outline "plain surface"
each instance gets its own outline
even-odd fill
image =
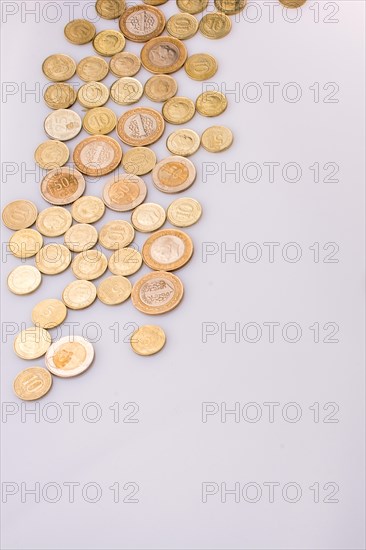
[[[250,82],[263,93],[256,103],[228,94],[229,108],[216,120],[197,115],[186,126],[200,132],[212,124],[227,124],[236,136],[231,150],[216,156],[201,149],[192,158],[198,173],[196,184],[185,194],[201,201],[204,212],[200,222],[187,230],[196,245],[193,260],[178,273],[185,285],[185,299],[177,310],[153,320],[135,310],[130,302],[113,308],[97,302],[87,310],[69,313],[61,335],[67,335],[72,322],[76,332],[95,340],[96,359],[91,369],[77,379],[55,379],[51,392],[38,403],[39,423],[29,414],[22,422],[21,405],[12,392],[12,382],[19,370],[44,361],[24,362],[12,352],[12,334],[31,323],[31,310],[41,299],[60,297],[64,286],[74,278],[70,270],[55,277],[46,277],[33,295],[17,298],[6,289],[6,276],[20,261],[7,255],[2,261],[2,396],[4,408],[15,413],[2,418],[2,490],[18,484],[19,490],[2,505],[3,547],[7,549],[253,549],[364,549],[364,506],[363,249],[364,61],[363,56],[364,2],[350,0],[333,3],[307,2],[296,24],[284,20],[280,6],[274,1],[274,22],[270,22],[268,3],[249,2],[248,20],[258,17],[256,24],[239,17],[228,37],[215,42],[198,35],[186,43],[190,54],[201,51],[215,55],[220,66],[213,82],[251,95]],[[73,46],[63,38],[63,28],[69,18],[69,5],[75,5],[75,17],[96,17],[91,2],[57,2],[62,19],[55,23],[55,2],[2,2],[2,80],[14,94],[2,97],[2,168],[6,162],[34,170],[33,152],[44,139],[43,121],[49,111],[42,98],[20,93],[48,85],[40,70],[43,59],[56,51],[70,54],[77,60],[94,53],[91,45]],[[159,323],[167,333],[167,347],[152,359],[135,356],[127,341],[134,324]],[[40,209],[48,206],[39,195],[39,176],[18,173],[2,178],[2,205],[19,198],[32,199]],[[256,402],[263,417],[254,423],[228,416],[224,423],[216,413],[202,423],[202,402],[227,403],[227,408]],[[223,344],[219,332],[202,342],[202,323],[215,323],[210,329],[257,323],[264,333],[257,343],[235,342],[233,334]],[[228,489],[251,482],[259,484],[263,495],[253,503],[255,484],[238,504],[232,494],[222,504],[219,491],[202,502],[203,482],[226,483]],[[257,183],[220,177],[225,167],[258,163],[263,174]],[[221,262],[220,251],[234,248],[237,241],[244,251],[246,243],[257,243],[264,256],[255,264],[229,256]],[[314,182],[314,172],[308,168],[316,162],[339,164],[338,183]],[[201,83],[190,81],[183,70],[176,74],[180,94],[194,99],[202,90]],[[303,170],[298,183],[286,182],[281,175],[282,166],[295,161]],[[147,175],[148,199],[167,207],[177,196],[158,193]],[[296,344],[287,342],[280,331],[291,321],[302,327],[302,337]],[[281,252],[289,241],[300,245],[303,257],[295,264],[283,259]],[[302,97],[296,104],[283,100],[282,89],[290,81],[301,87]],[[291,504],[282,495],[283,486],[294,481],[302,490],[300,501]],[[283,419],[282,411],[290,401],[298,404],[303,415],[296,424]],[[81,492],[89,482],[97,483],[103,493],[97,503],[87,502]],[[324,244],[338,243],[337,263],[324,263]],[[339,324],[338,343],[324,343],[327,322]],[[175,127],[168,125],[162,141],[152,146],[160,160],[168,155],[164,141]],[[33,495],[21,495],[21,482],[28,488],[40,483],[40,502],[35,504]],[[322,101],[334,88],[322,89],[329,81],[338,83],[337,104]],[[139,484],[138,503],[121,502],[136,485],[124,486],[128,482]],[[103,182],[87,181],[87,194],[101,195]],[[269,180],[266,162],[281,163],[273,184]],[[25,11],[47,5],[49,10],[39,21]],[[202,250],[209,241],[218,252],[203,261]],[[266,322],[278,322],[273,343],[269,342]],[[97,20],[97,29],[117,28],[117,21]],[[268,242],[278,242],[274,262],[268,262]],[[121,421],[137,407],[130,402],[138,403],[137,423]],[[267,401],[277,403],[274,422],[269,422]],[[120,483],[121,501],[114,504],[111,486]],[[74,503],[69,502],[67,482],[76,482]],[[320,243],[320,262],[313,262],[312,243]],[[274,102],[268,101],[269,82],[277,83]],[[338,484],[337,502],[323,502],[333,489]],[[311,86],[319,82],[321,101],[316,104]],[[320,343],[314,343],[314,331],[308,327],[320,323]],[[267,482],[279,483],[271,504]],[[322,421],[339,405],[335,424]],[[175,1],[161,7],[167,15],[176,12]],[[320,403],[320,422],[314,422],[313,403]],[[320,483],[320,503],[314,503],[314,485]],[[141,46],[127,41],[126,51],[139,52]],[[116,217],[110,210],[96,227]],[[75,421],[69,422],[70,404],[75,403]],[[58,502],[50,502],[58,485],[61,489]],[[143,69],[137,76],[144,83],[150,75]],[[98,411],[103,415],[99,422],[87,421]],[[144,97],[139,104],[162,108]],[[126,108],[108,103],[119,116]],[[120,422],[112,421],[119,402]],[[71,150],[86,133],[68,143]],[[149,270],[144,268],[132,278],[133,282]],[[5,9],[18,12],[4,20]],[[203,181],[206,170],[218,171]],[[3,227],[3,242],[12,234]],[[338,23],[325,23],[325,18],[339,19]],[[136,242],[141,246],[145,235],[139,234]],[[82,5],[92,6],[83,15]],[[105,81],[110,85],[115,78],[111,75]]]

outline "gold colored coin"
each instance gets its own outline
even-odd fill
[[[171,273],[162,271],[154,271],[140,278],[133,287],[131,297],[134,306],[140,311],[146,314],[155,315],[164,313],[170,311],[179,305],[183,297],[183,285],[180,279],[175,275]]]
[[[120,18],[119,25],[122,32],[129,40],[136,42],[146,42],[149,40],[159,36],[163,31],[165,26],[165,18],[163,13],[157,8],[145,5],[137,5],[126,9]]]
[[[26,200],[16,200],[6,205],[3,210],[2,214],[2,218],[4,225],[10,229],[15,230],[26,229],[33,225],[36,220],[38,212],[36,206],[33,202]]]
[[[77,97],[77,93],[71,85],[64,83],[56,83],[50,85],[45,91],[44,95],[44,99],[47,105],[52,109],[66,109],[72,106],[75,102]]]
[[[121,140],[128,145],[133,146],[144,146],[149,145],[157,141],[162,135],[165,129],[165,123],[161,114],[154,109],[142,107],[138,107],[124,113],[120,118],[117,125],[117,133]]]
[[[109,89],[105,85],[100,82],[89,82],[80,87],[77,98],[82,106],[89,109],[103,106],[107,102],[109,98]]]
[[[141,61],[139,57],[132,53],[128,52],[121,52],[112,57],[110,64],[110,69],[113,74],[118,77],[131,77],[138,73],[141,67]]]
[[[69,159],[69,150],[66,144],[60,141],[54,140],[49,140],[44,142],[38,146],[35,152],[35,160],[39,166],[43,169],[49,170],[62,167]]]
[[[144,175],[148,173],[153,169],[156,164],[156,156],[154,152],[150,149],[146,147],[134,147],[127,151],[124,156],[122,160],[122,165],[124,169],[127,173],[134,174],[138,176]]]
[[[158,353],[164,346],[166,341],[166,337],[164,332],[162,328],[158,326],[154,325],[145,325],[140,327],[131,335],[130,342],[132,348],[134,352],[140,355],[145,356],[149,356]]]
[[[115,250],[126,247],[133,241],[135,234],[133,226],[128,222],[124,220],[113,220],[104,225],[101,229],[99,233],[99,241],[102,246],[110,250]]]
[[[133,225],[138,231],[145,233],[154,231],[158,229],[164,225],[166,218],[166,213],[164,208],[158,204],[152,203],[143,203],[134,210],[131,217],[131,221]]]
[[[216,59],[212,56],[208,54],[203,53],[201,54],[194,54],[188,58],[186,62],[184,67],[186,72],[189,77],[197,81],[201,81],[209,79],[215,75],[217,71],[218,67]]]
[[[193,252],[193,244],[191,239],[187,234],[182,231],[173,229],[163,229],[152,234],[144,243],[142,251],[143,260],[150,268],[159,271],[172,271],[182,267],[191,259]]]
[[[64,33],[66,38],[72,43],[76,45],[81,45],[86,44],[92,41],[96,33],[96,29],[94,25],[90,22],[84,19],[77,19],[72,21],[71,21],[65,26]]]
[[[94,358],[94,349],[90,342],[79,336],[68,336],[60,339],[49,347],[46,354],[45,361],[47,369],[53,374],[60,377],[65,378],[73,377],[82,373],[91,365]]]
[[[152,177],[154,185],[161,191],[168,193],[175,193],[180,192],[188,188],[194,183],[196,176],[196,170],[194,164],[187,158],[180,156],[169,156],[157,164],[153,170]]]
[[[85,189],[85,180],[81,173],[74,169],[69,167],[52,169],[43,179],[41,183],[41,196],[48,202],[55,205],[63,205],[70,204],[80,197],[83,193]]]
[[[95,300],[97,295],[97,291],[95,286],[92,282],[84,280],[75,280],[68,285],[64,290],[62,295],[62,299],[66,306],[70,309],[74,310],[78,310],[86,308],[90,306]]]
[[[48,79],[52,81],[59,82],[67,81],[73,77],[76,71],[76,64],[74,60],[70,57],[66,55],[62,54],[55,54],[50,56],[43,62],[42,69],[43,72]]]
[[[282,5],[287,8],[294,9],[299,8],[303,5],[305,4],[306,0],[279,0]]]
[[[161,5],[166,3],[169,0],[143,0],[144,3],[148,5],[155,6]]]
[[[77,136],[80,132],[82,128],[82,124],[80,116],[76,112],[69,109],[57,109],[47,116],[44,124],[45,132],[52,138],[61,141],[67,141]]]
[[[98,278],[103,275],[107,268],[108,264],[106,256],[100,251],[95,249],[93,249],[82,252],[75,257],[72,263],[72,270],[74,274],[78,279],[89,280],[93,280]]]
[[[81,252],[85,250],[88,250],[93,247],[97,243],[98,239],[98,233],[95,227],[91,225],[87,224],[75,224],[67,231],[64,237],[64,244],[73,252]]]
[[[94,82],[103,80],[107,76],[109,72],[109,66],[107,62],[102,58],[97,56],[88,56],[80,61],[77,67],[77,74],[82,81],[89,82]]]
[[[97,12],[102,18],[107,19],[115,19],[121,16],[123,12],[126,8],[126,4],[125,0],[97,0],[95,8]]]
[[[28,258],[34,256],[38,253],[41,248],[43,244],[43,240],[42,236],[38,231],[31,229],[23,229],[15,232],[11,237],[9,241],[8,246],[10,251],[15,257],[23,259]]]
[[[99,197],[89,196],[84,196],[79,199],[73,203],[71,213],[74,220],[80,223],[85,223],[90,224],[95,222],[102,218],[104,214],[105,210],[105,206],[103,202]]]
[[[170,152],[174,155],[178,155],[186,157],[192,155],[199,149],[200,145],[200,138],[198,134],[192,130],[188,129],[181,129],[183,130],[178,130],[169,135],[167,142],[167,147]]]
[[[20,372],[15,379],[13,383],[13,389],[17,397],[25,401],[30,401],[39,399],[48,393],[52,385],[52,377],[49,371],[44,368],[38,367],[31,367]]]
[[[202,34],[206,37],[212,39],[219,39],[224,37],[231,32],[231,21],[229,17],[224,13],[220,12],[213,12],[205,15],[201,20],[199,25],[199,29]]]
[[[192,15],[188,13],[178,13],[169,18],[166,25],[166,29],[170,35],[181,40],[189,39],[195,35],[198,29],[198,22],[196,18]]]
[[[120,248],[113,253],[109,260],[108,266],[110,271],[115,275],[126,276],[132,275],[140,269],[142,265],[142,257],[139,251],[131,247],[125,248]]]
[[[172,124],[183,124],[187,122],[192,119],[195,113],[196,108],[194,103],[191,99],[184,97],[175,96],[164,103],[162,111],[163,116],[166,121]]]
[[[115,30],[105,30],[98,33],[95,37],[93,41],[93,46],[96,51],[101,55],[106,56],[112,56],[120,52],[124,49],[125,45],[125,39],[123,34]]]
[[[167,211],[167,215],[169,222],[173,225],[177,227],[188,227],[196,223],[200,218],[202,214],[202,208],[200,204],[197,200],[187,197],[176,199],[176,200],[172,202]]]
[[[234,15],[238,13],[243,10],[247,3],[247,0],[214,0],[214,3],[217,10],[222,12],[226,14],[227,15]]]
[[[233,141],[233,135],[230,129],[222,126],[212,126],[204,131],[201,137],[201,143],[204,148],[208,151],[214,153],[224,151],[230,147]]]
[[[41,285],[42,275],[36,267],[29,265],[22,265],[12,270],[8,276],[7,282],[9,290],[13,293],[17,295],[25,295],[29,294],[33,292]]]
[[[48,331],[41,327],[37,326],[34,326],[19,332],[14,341],[14,351],[21,359],[31,360],[36,359],[44,355],[51,345],[51,336]]]
[[[103,190],[103,202],[112,210],[122,212],[132,210],[144,201],[147,193],[147,187],[143,180],[138,176],[131,174],[122,175],[106,183]]]
[[[89,134],[96,135],[103,135],[107,134],[111,132],[115,129],[117,122],[117,117],[115,113],[110,109],[106,107],[97,107],[99,108],[90,109],[85,115],[83,121],[83,127]]]
[[[67,209],[62,207],[55,206],[53,207],[47,208],[40,212],[37,219],[36,223],[36,227],[39,232],[43,235],[49,237],[56,237],[64,234],[70,227],[72,223],[72,217],[70,213]]]
[[[203,11],[207,8],[209,1],[210,0],[177,0],[177,6],[179,10],[189,13],[193,15],[199,13]]]
[[[68,248],[63,245],[53,243],[45,245],[37,254],[35,258],[35,263],[40,272],[44,274],[51,275],[59,274],[67,269],[71,262],[71,253]]]
[[[228,105],[227,99],[225,95],[220,92],[213,91],[209,91],[203,93],[199,95],[196,101],[196,108],[199,113],[204,116],[209,117],[217,116],[223,113],[226,109]]]
[[[141,83],[137,79],[129,77],[123,77],[112,84],[110,92],[111,97],[117,104],[125,106],[135,103],[142,97],[143,93],[143,87]]]
[[[97,289],[97,295],[100,301],[107,305],[115,305],[120,304],[127,300],[130,297],[132,289],[132,285],[130,281],[126,278],[118,275],[114,275],[107,278],[102,281],[99,285]]]
[[[184,44],[178,39],[173,37],[164,36],[160,37],[154,38],[145,44],[141,51],[141,60],[144,67],[150,72],[158,74],[169,74],[177,71],[183,66],[187,58],[187,50]]]
[[[178,85],[176,81],[172,76],[166,75],[157,75],[150,78],[145,84],[144,92],[149,99],[156,102],[162,102],[167,100],[171,98],[176,95],[178,89]]]
[[[50,329],[55,327],[63,323],[67,315],[67,311],[66,307],[63,302],[57,299],[47,299],[40,302],[33,308],[32,313],[32,320],[35,325],[46,329]]]
[[[117,141],[110,137],[102,135],[96,135],[87,138],[80,142],[74,149],[73,158],[75,165],[82,173],[94,177],[98,177],[108,174],[116,169],[120,165],[122,157],[122,149]]]

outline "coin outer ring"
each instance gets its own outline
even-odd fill
[[[131,146],[145,146],[149,145],[158,141],[163,134],[165,129],[165,123],[164,119],[160,113],[154,109],[141,107],[137,107],[139,108],[132,109],[123,114],[120,118],[117,125],[117,133],[121,141]],[[147,115],[153,116],[157,124],[157,128],[154,134],[152,134],[144,139],[139,139],[130,137],[125,133],[123,129],[127,119],[136,115]]]
[[[112,172],[120,165],[122,158],[122,150],[118,142],[112,138],[104,135],[93,135],[83,140],[74,148],[73,159],[76,166],[80,172],[86,175],[94,177],[106,175]],[[83,163],[81,159],[81,155],[84,148],[90,144],[99,142],[106,143],[113,148],[114,156],[113,161],[103,168],[97,168],[93,166],[88,166]]]
[[[172,229],[164,229],[154,232],[144,243],[142,250],[143,259],[146,265],[152,269],[158,271],[173,271],[179,269],[188,263],[193,254],[193,243],[190,237],[183,231]],[[167,264],[156,261],[151,255],[151,248],[156,240],[165,236],[173,236],[178,238],[184,243],[184,253],[180,259]]]
[[[48,393],[52,386],[52,376],[48,370],[44,368],[38,367],[32,367],[25,369],[18,374],[14,380],[13,385],[13,390],[16,396],[24,401],[31,401],[40,399]],[[17,386],[21,381],[23,376],[28,372],[31,374],[38,375],[42,380],[43,384],[42,389],[37,392],[33,395],[28,392],[21,392],[19,389],[17,392]]]
[[[145,200],[147,193],[147,187],[144,181],[138,176],[128,174],[127,176],[122,176],[117,180],[113,179],[106,183],[103,189],[103,195],[102,197],[104,202],[107,207],[114,211],[120,212],[124,212],[132,210],[141,204]],[[138,185],[139,189],[139,193],[138,197],[131,202],[126,204],[119,205],[113,202],[110,198],[109,191],[112,185],[120,181],[126,181],[133,181]]]
[[[95,285],[90,281],[82,279],[78,279],[73,281],[66,286],[62,294],[62,300],[68,309],[75,310],[79,310],[84,309],[90,306],[96,300],[97,294],[97,290]],[[68,293],[70,292],[70,288],[73,286],[77,288],[80,285],[84,285],[88,287],[91,291],[91,299],[86,302],[72,302],[68,297]]]
[[[187,59],[188,55],[186,47],[183,42],[176,38],[168,36],[161,36],[152,39],[145,44],[141,51],[141,60],[143,65],[146,70],[155,74],[169,74],[173,73],[177,71],[183,66]],[[149,58],[150,49],[157,44],[174,44],[177,48],[179,52],[179,56],[177,61],[170,66],[161,67],[152,63]]]
[[[154,168],[152,174],[153,183],[156,188],[165,193],[171,194],[178,193],[187,189],[193,184],[196,178],[196,170],[194,164],[190,160],[182,156],[174,155],[164,159],[157,164]],[[175,162],[182,163],[188,170],[188,176],[187,180],[180,185],[173,187],[163,184],[159,179],[159,172],[162,167],[171,162]]]
[[[94,357],[94,349],[91,343],[86,340],[82,337],[75,335],[77,336],[68,337],[64,337],[55,342],[51,345],[47,351],[45,359],[46,366],[49,371],[53,374],[62,378],[68,378],[76,376],[82,373],[88,369],[91,365],[93,361]],[[65,370],[57,368],[53,361],[53,357],[58,348],[62,345],[66,343],[72,343],[77,342],[84,346],[86,350],[86,357],[83,363],[78,367],[72,370]]]
[[[162,328],[156,325],[143,325],[133,332],[130,339],[130,344],[134,352],[139,355],[144,356],[150,356],[155,354],[159,352],[164,348],[166,341],[166,337],[165,333]],[[138,341],[140,331],[144,336],[144,332],[150,332],[151,332],[159,335],[158,338],[160,337],[160,341],[158,346],[155,345],[145,346]]]
[[[121,31],[125,37],[134,42],[146,42],[154,38],[159,36],[163,31],[165,27],[166,22],[165,17],[162,11],[152,6],[144,5],[139,5],[137,6],[133,6],[125,10],[122,14],[119,21],[119,26]],[[157,26],[155,30],[145,35],[138,35],[134,33],[129,30],[126,24],[126,20],[132,15],[137,12],[142,12],[142,11],[154,14],[157,20]]]
[[[57,168],[49,171],[43,179],[41,183],[41,195],[47,202],[57,206],[60,206],[70,204],[74,202],[84,194],[86,182],[82,174],[78,171],[71,168],[67,167],[65,168]],[[63,176],[73,176],[76,178],[78,185],[76,191],[71,195],[67,197],[53,197],[47,190],[47,185],[51,178],[56,175]]]
[[[184,289],[181,280],[174,274],[164,271],[155,271],[157,272],[152,272],[144,276],[136,282],[132,289],[131,300],[135,308],[144,313],[151,315],[157,315],[171,311],[178,306],[182,299],[184,294]],[[142,286],[149,281],[160,278],[167,279],[174,287],[175,292],[172,300],[167,304],[155,307],[149,306],[142,301],[139,294]]]

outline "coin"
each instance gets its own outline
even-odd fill
[[[285,6],[287,8],[294,9],[299,8],[303,5],[305,4],[306,0],[279,0],[281,4]]]
[[[169,18],[166,25],[166,29],[170,35],[181,40],[189,39],[195,35],[198,29],[198,22],[196,18],[192,15],[188,13],[178,13]]]
[[[200,218],[202,214],[202,208],[200,204],[197,200],[188,197],[185,197],[174,200],[168,208],[167,212],[167,216],[170,223],[175,226],[180,227],[188,227],[196,223]]]
[[[100,81],[104,79],[108,74],[109,70],[109,66],[107,62],[102,58],[97,56],[88,56],[80,61],[77,67],[77,74],[81,80],[88,82],[96,81]]]
[[[147,193],[147,187],[143,180],[139,177],[132,174],[121,175],[121,176],[106,183],[103,190],[103,200],[107,207],[113,210],[122,212],[132,210],[144,201]]]
[[[216,9],[228,15],[234,15],[238,13],[243,10],[247,3],[247,0],[214,0],[215,5]]]
[[[108,174],[116,169],[120,165],[122,157],[122,150],[118,142],[111,137],[100,135],[95,135],[82,140],[74,149],[73,159],[76,167],[84,174],[96,177]]]
[[[131,221],[133,225],[138,231],[143,232],[150,232],[154,231],[158,229],[165,223],[166,219],[166,213],[163,207],[158,204],[152,203],[143,203],[134,210],[131,217]]]
[[[47,299],[40,302],[33,308],[32,313],[32,320],[35,325],[46,329],[50,329],[62,324],[65,319],[67,315],[67,311],[66,307],[63,302],[57,299]]]
[[[181,11],[189,13],[194,15],[203,11],[207,8],[209,1],[210,0],[177,0],[177,6]]]
[[[116,126],[117,122],[117,117],[115,113],[110,109],[106,107],[99,107],[88,110],[85,115],[83,121],[83,127],[89,134],[96,135],[104,135],[109,133],[113,131]]]
[[[131,275],[135,273],[141,268],[142,264],[142,257],[139,251],[131,247],[125,248],[120,248],[113,253],[109,260],[108,266],[110,271],[115,275],[126,276]]]
[[[41,183],[41,195],[46,201],[55,205],[64,205],[72,203],[82,195],[85,189],[85,180],[81,173],[74,169],[69,167],[52,169],[43,179]]]
[[[118,275],[114,275],[107,278],[102,281],[99,285],[97,289],[97,295],[100,301],[107,305],[115,305],[120,304],[127,300],[130,297],[132,289],[132,285],[130,281],[126,278]]]
[[[144,3],[148,5],[155,6],[161,5],[167,2],[169,0],[143,0]]]
[[[143,259],[146,265],[155,270],[162,271],[172,271],[180,268],[186,264],[190,259],[193,253],[193,244],[191,239],[187,234],[182,231],[173,229],[165,229],[154,232],[146,241],[143,246],[142,253]]]
[[[29,265],[23,265],[17,267],[9,273],[7,281],[8,287],[11,292],[17,295],[26,295],[32,293],[41,285],[42,275],[36,267]]]
[[[225,95],[220,92],[213,91],[209,91],[203,93],[199,95],[196,101],[196,108],[199,113],[204,116],[210,117],[217,116],[221,114],[226,110],[228,103]]]
[[[109,19],[115,19],[121,16],[126,7],[126,4],[125,0],[97,0],[95,7],[97,12],[102,18]]]
[[[73,203],[71,213],[74,220],[80,223],[85,223],[89,224],[98,221],[104,214],[105,210],[105,206],[103,202],[99,197],[89,196],[84,196],[79,199]]]
[[[68,248],[63,245],[53,243],[49,243],[39,250],[35,258],[35,263],[40,272],[44,274],[51,275],[59,274],[67,269],[71,262],[71,253]]]
[[[41,234],[37,231],[32,229],[23,229],[15,232],[11,237],[9,241],[8,246],[10,251],[15,257],[23,259],[31,257],[36,255],[41,248],[43,243],[43,239]]]
[[[51,344],[52,339],[48,331],[41,327],[37,326],[33,326],[21,331],[16,337],[13,345],[15,353],[22,359],[31,360],[38,358],[45,354]]]
[[[35,152],[35,159],[37,163],[42,169],[46,169],[48,170],[61,167],[69,160],[69,150],[66,144],[60,141],[54,140],[49,140],[44,142],[38,146]]]
[[[126,106],[135,103],[140,99],[143,94],[143,87],[141,83],[137,79],[129,77],[123,77],[112,84],[110,93],[112,98],[117,104]]]
[[[112,57],[110,64],[110,69],[115,76],[120,77],[130,77],[135,75],[140,70],[141,66],[141,61],[139,57],[132,53],[128,52],[121,52]]]
[[[6,205],[3,210],[2,214],[2,218],[4,225],[10,229],[15,230],[26,229],[33,225],[37,217],[38,212],[36,206],[33,202],[26,200],[16,200]]]
[[[122,33],[115,30],[105,30],[98,33],[95,37],[93,41],[93,46],[96,51],[101,55],[106,56],[112,56],[120,52],[124,49],[125,45],[125,39]]]
[[[92,41],[96,33],[96,29],[94,25],[90,22],[84,19],[77,19],[72,21],[71,21],[65,26],[64,33],[66,38],[72,43],[76,45],[81,45],[86,44]]]
[[[72,78],[76,71],[76,64],[74,60],[67,55],[61,54],[55,54],[46,58],[42,66],[42,70],[45,75],[49,80],[57,82],[61,82],[66,81]]]
[[[233,135],[230,129],[222,126],[212,126],[204,131],[201,137],[201,144],[207,151],[212,152],[219,152],[224,151],[230,147],[233,141]]]
[[[70,213],[67,209],[62,207],[55,206],[53,207],[47,208],[40,212],[37,219],[36,226],[39,232],[43,235],[49,237],[56,237],[64,234],[68,230],[72,223],[72,217]]]
[[[83,309],[89,306],[95,301],[97,293],[95,285],[92,282],[84,280],[76,280],[67,285],[62,294],[62,299],[66,306],[70,309],[74,310],[78,310]]]
[[[89,224],[75,224],[67,231],[64,237],[64,244],[73,252],[81,252],[89,249],[93,247],[97,243],[98,239],[98,233],[95,227]]]
[[[231,21],[229,17],[224,13],[220,12],[213,12],[205,15],[201,20],[199,25],[199,29],[202,34],[206,37],[212,39],[218,39],[223,37],[230,33],[231,27]]]
[[[212,77],[216,74],[218,67],[216,59],[212,56],[205,53],[199,54],[194,54],[188,58],[184,66],[185,70],[189,77],[195,80],[201,81],[206,80]]]
[[[124,113],[120,118],[117,125],[117,133],[121,140],[128,145],[135,146],[144,146],[149,145],[157,141],[162,135],[165,128],[165,123],[161,114],[154,109],[142,107],[138,107]]]
[[[169,156],[157,164],[153,170],[152,177],[154,185],[161,191],[168,193],[176,193],[184,190],[191,186],[194,182],[196,177],[196,170],[194,165],[190,160],[180,156]]]
[[[122,166],[126,172],[140,176],[149,173],[154,167],[156,163],[156,156],[154,152],[150,149],[146,147],[134,147],[127,151],[124,156],[122,160]]]
[[[119,25],[122,32],[129,40],[136,42],[145,42],[158,36],[163,32],[165,25],[165,18],[163,13],[157,8],[145,5],[137,5],[126,9],[120,18]]]
[[[179,305],[183,297],[183,285],[180,279],[172,273],[160,271],[158,272],[154,271],[144,276],[136,282],[132,289],[131,298],[134,306],[140,311],[147,314],[154,315],[164,313],[170,311]]]
[[[103,106],[107,102],[109,98],[109,89],[105,85],[100,82],[88,82],[80,87],[77,98],[82,106],[89,109]]]
[[[188,129],[181,129],[183,130],[178,130],[169,135],[167,142],[167,147],[170,152],[174,155],[189,156],[193,154],[199,149],[200,145],[200,138],[198,134],[192,130]]]
[[[58,109],[51,113],[45,120],[44,127],[46,132],[51,138],[63,141],[69,140],[77,136],[80,132],[82,128],[82,124],[80,116],[76,112],[69,109]]]
[[[174,96],[177,93],[178,85],[175,79],[171,76],[162,74],[151,77],[145,84],[144,92],[149,99],[156,102],[162,102],[167,100]]]
[[[89,368],[94,358],[94,349],[91,343],[82,337],[73,335],[60,338],[58,341],[51,345],[46,354],[45,360],[46,366],[51,373],[60,377],[67,378],[75,376],[80,374]]]
[[[100,251],[95,249],[91,249],[82,252],[75,257],[72,263],[72,270],[75,276],[79,279],[89,280],[93,280],[101,276],[106,271],[108,263],[106,256]]]
[[[130,342],[132,348],[134,352],[140,355],[145,356],[149,356],[159,352],[164,346],[166,341],[166,337],[164,331],[159,326],[153,325],[145,325],[140,327],[131,335]]]
[[[183,42],[173,37],[164,36],[160,37],[154,38],[145,44],[141,51],[141,60],[144,67],[150,72],[159,74],[162,73],[166,74],[175,72],[183,66],[187,58],[187,50]]]
[[[124,220],[113,220],[104,225],[101,229],[99,233],[99,241],[102,246],[107,249],[114,250],[128,246],[134,239],[135,233],[133,226],[128,222]]]
[[[13,389],[15,394],[21,399],[25,401],[30,401],[39,399],[48,393],[52,385],[52,376],[47,369],[38,367],[31,367],[20,372],[16,377],[13,383]]]
[[[172,124],[183,124],[187,122],[192,119],[195,113],[196,108],[194,102],[190,99],[185,97],[181,97],[175,96],[164,103],[162,111],[163,116],[166,121]]]
[[[75,103],[77,97],[77,93],[71,85],[64,83],[56,83],[50,85],[45,91],[44,95],[44,99],[47,105],[52,109],[66,109],[71,106]]]

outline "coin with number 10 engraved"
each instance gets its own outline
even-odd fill
[[[13,383],[13,389],[16,396],[25,401],[30,401],[39,399],[48,393],[52,385],[52,377],[50,373],[47,369],[39,367],[30,367],[20,372],[16,377]]]

